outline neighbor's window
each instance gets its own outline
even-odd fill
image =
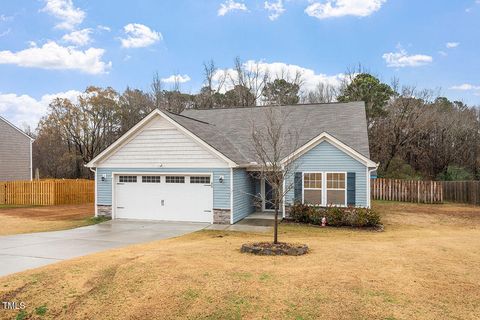
[[[142,176],[142,183],[160,183],[161,181],[161,177],[159,176]]]
[[[327,205],[346,205],[345,189],[346,191],[346,173],[326,173],[327,183]]]
[[[208,176],[193,176],[191,177],[190,178],[190,183],[197,184],[210,184],[210,177]]]
[[[166,183],[185,183],[185,177],[183,176],[166,176]]]
[[[136,183],[137,181],[137,176],[119,176],[119,182],[124,183]]]
[[[322,173],[304,173],[304,203],[312,204],[317,205],[322,205]]]

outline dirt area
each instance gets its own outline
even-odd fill
[[[478,319],[480,310],[480,208],[460,205],[422,205],[378,202],[373,206],[381,212],[386,227],[384,232],[314,227],[290,224],[281,225],[279,239],[283,241],[309,244],[310,252],[303,256],[258,256],[240,253],[241,244],[251,241],[267,241],[271,236],[263,234],[217,231],[201,231],[177,238],[128,247],[88,256],[1,278],[0,301],[21,301],[27,305],[23,315],[33,318],[80,319],[388,319]],[[0,318],[14,318],[20,311],[0,311]],[[39,308],[46,312],[44,316],[35,315]]]
[[[0,207],[0,235],[7,235],[23,233],[49,231],[65,229],[92,224],[91,218],[94,216],[94,208],[93,204],[84,204],[82,205],[69,205],[47,206],[21,207]]]

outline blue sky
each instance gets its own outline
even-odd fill
[[[220,68],[230,68],[235,57],[258,62],[274,71],[279,69],[300,70],[304,73],[307,88],[320,81],[334,84],[348,68],[360,64],[387,83],[395,76],[404,84],[415,85],[420,88],[441,89],[441,94],[467,103],[480,105],[480,0],[305,0],[242,1],[238,0],[184,1],[152,1],[23,0],[19,1],[4,1],[0,7],[0,114],[20,126],[28,124],[34,127],[41,116],[45,114],[49,101],[56,96],[73,97],[90,85],[111,86],[122,92],[128,86],[148,90],[154,72],[158,72],[168,89],[172,84],[168,80],[175,77],[181,81],[182,91],[194,93],[202,86],[202,63],[212,58]]]

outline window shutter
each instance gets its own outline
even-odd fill
[[[295,172],[294,179],[294,202],[301,202],[302,200],[302,172]]]
[[[348,172],[347,175],[347,205],[351,206],[355,206],[356,202],[355,193],[355,184],[356,176],[355,178],[356,173],[354,172]]]

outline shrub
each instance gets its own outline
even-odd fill
[[[325,216],[327,220],[327,224],[332,226],[336,226],[338,227],[344,225],[344,220],[345,213],[343,209],[339,207],[329,207],[325,212]]]
[[[292,220],[302,223],[311,223],[312,215],[314,215],[314,211],[315,211],[314,207],[298,202],[291,207],[290,212],[291,213],[289,213]]]
[[[321,221],[324,216],[327,220],[327,225],[337,227],[345,226],[356,227],[377,227],[381,225],[380,215],[375,211],[371,209],[350,207],[346,208],[338,207],[330,207],[326,208],[316,207],[300,203],[295,203],[291,208],[290,213],[290,217],[293,221],[301,223],[308,223],[317,225],[321,225]]]

